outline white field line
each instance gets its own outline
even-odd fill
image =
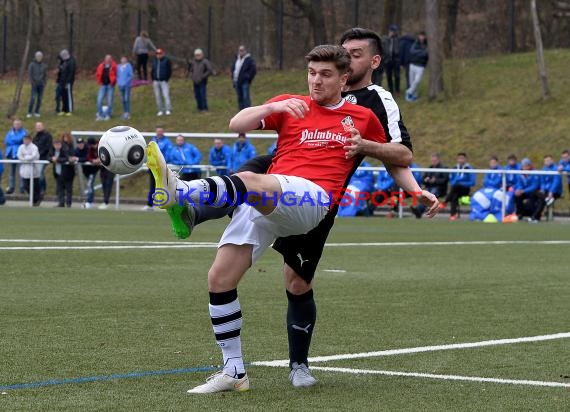
[[[405,372],[378,370],[354,369],[350,368],[326,367],[311,366],[311,370],[317,370],[331,372],[335,372],[357,374],[371,374],[391,376],[425,378],[430,379],[463,381],[491,383],[519,385],[549,387],[557,387],[570,388],[570,383],[566,383],[550,381],[521,380],[513,379],[490,378],[452,375],[444,375],[423,373]]]
[[[390,356],[406,354],[430,352],[459,349],[473,348],[502,345],[544,341],[570,338],[570,332],[552,334],[527,337],[492,340],[473,342],[428,346],[396,349],[370,352],[342,354],[309,358],[309,362],[314,363],[341,360],[370,358],[375,357]],[[263,366],[278,366],[288,365],[289,360],[273,360],[275,361],[253,362],[253,364]]]
[[[73,244],[78,243],[95,244],[95,246],[1,246],[0,250],[103,250],[150,249],[173,248],[189,249],[196,248],[213,248],[217,247],[217,243],[213,242],[194,242],[190,243],[176,242],[136,241],[122,241],[114,240],[110,241],[102,240],[53,240],[23,239],[0,239],[0,243],[56,243]],[[328,243],[325,247],[389,247],[412,246],[445,246],[468,245],[514,245],[521,244],[544,245],[563,245],[570,244],[570,240],[562,240],[540,241],[529,240],[527,241],[446,241],[424,242],[378,242]]]

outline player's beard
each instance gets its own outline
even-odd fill
[[[348,86],[352,86],[362,81],[363,78],[365,77],[366,73],[365,71],[361,73],[356,73],[353,71],[351,71],[347,80],[346,85]]]

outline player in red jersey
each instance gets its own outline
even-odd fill
[[[235,131],[247,131],[260,127],[276,129],[280,134],[275,161],[267,175],[259,175],[247,172],[189,182],[180,181],[169,171],[159,150],[151,143],[147,150],[148,164],[155,177],[158,190],[163,192],[167,198],[162,207],[167,208],[177,201],[198,202],[205,199],[212,205],[225,207],[229,204],[238,204],[231,222],[222,236],[216,257],[208,275],[208,284],[210,292],[210,313],[216,339],[222,351],[225,368],[204,384],[190,390],[189,393],[207,393],[231,390],[243,391],[250,387],[243,363],[240,335],[242,319],[237,293],[237,285],[247,270],[275,238],[305,233],[317,226],[327,213],[331,204],[329,193],[334,197],[358,163],[355,157],[347,156],[346,146],[362,137],[378,144],[385,142],[384,130],[375,115],[368,109],[346,103],[341,97],[341,91],[346,83],[350,61],[348,53],[341,46],[318,46],[307,55],[310,97],[296,96],[280,96],[263,105],[244,109],[231,120],[230,127]]]

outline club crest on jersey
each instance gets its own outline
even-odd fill
[[[342,125],[345,131],[349,131],[350,129],[355,127],[352,119],[351,116],[346,116],[341,122]]]
[[[357,103],[357,98],[353,94],[349,94],[344,97],[346,101],[350,103],[355,104]]]

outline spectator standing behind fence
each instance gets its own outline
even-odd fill
[[[455,167],[456,171],[450,174],[450,182],[451,188],[444,202],[440,206],[440,208],[445,208],[447,204],[450,204],[450,220],[457,220],[459,216],[459,201],[461,197],[469,196],[471,187],[475,185],[476,181],[476,176],[472,173],[466,173],[462,170],[471,169],[473,168],[467,162],[467,155],[463,152],[457,153],[457,163]]]
[[[45,130],[44,124],[41,122],[37,122],[35,125],[35,129],[36,133],[33,139],[33,142],[38,148],[40,156],[40,160],[50,161],[50,152],[53,146],[53,137],[49,132]],[[45,171],[47,167],[47,164],[40,164],[40,183],[39,187],[40,193],[40,199],[44,200],[43,199],[47,188],[47,184],[45,176]]]
[[[98,66],[96,72],[96,80],[99,85],[99,89],[97,97],[97,109],[96,120],[99,121],[104,120],[108,120],[112,117],[114,94],[115,87],[117,80],[117,65],[111,55],[106,55],[103,60]],[[106,99],[107,106],[102,105],[105,98]]]
[[[161,116],[164,114],[171,115],[171,102],[170,97],[169,82],[172,72],[172,68],[170,59],[164,55],[163,49],[156,49],[156,57],[152,64],[151,75],[153,82],[153,87],[156,103],[158,109],[157,116]]]
[[[397,25],[391,24],[389,27],[389,32],[387,37],[383,39],[384,56],[382,61],[386,75],[388,88],[391,93],[399,97],[400,91],[400,50],[398,33],[399,29]]]
[[[39,164],[27,163],[22,163],[19,170],[21,178],[23,179],[25,192],[29,194],[31,190],[30,182],[33,178],[33,195],[32,197],[34,206],[39,206],[40,202],[41,202],[40,197],[39,183],[40,169]],[[27,133],[23,138],[23,142],[19,147],[17,153],[17,157],[20,161],[27,162],[39,160],[39,152],[37,146],[32,143],[32,137]]]
[[[119,88],[123,109],[122,119],[126,120],[130,119],[130,115],[131,109],[130,105],[131,99],[131,87],[134,75],[133,72],[133,68],[131,64],[126,56],[121,56],[120,63],[117,67],[117,84]]]
[[[64,133],[61,140],[54,143],[51,159],[52,163],[54,163],[54,176],[57,182],[57,189],[58,203],[57,207],[71,207],[72,203],[73,189],[73,183],[75,175],[75,164],[78,158],[74,157],[73,139],[70,133]]]
[[[176,145],[171,148],[169,152],[169,157],[167,158],[167,162],[174,165],[199,165],[203,156],[197,147],[190,143],[185,142],[184,136],[180,135],[176,137]],[[194,168],[184,167],[179,170],[179,179],[187,181],[198,179],[201,177],[201,168]]]
[[[570,151],[568,150],[564,150],[561,155],[561,158],[558,164],[558,169],[560,172],[564,172],[568,173],[567,178],[567,184],[569,193],[570,195]]]
[[[137,36],[134,42],[132,51],[136,58],[136,67],[138,79],[146,81],[148,79],[147,74],[147,68],[149,52],[157,50],[151,39],[149,37],[147,31],[141,31],[139,36]]]
[[[209,60],[205,58],[202,49],[199,48],[194,51],[194,58],[189,62],[188,67],[189,76],[190,76],[193,82],[194,94],[197,106],[199,112],[204,112],[208,111],[207,96],[207,87],[208,77],[213,74],[212,66]]]
[[[18,160],[18,150],[23,142],[23,137],[29,133],[22,127],[22,121],[16,118],[12,124],[12,128],[7,133],[4,140],[6,159],[14,160]],[[6,189],[6,194],[10,194],[14,193],[16,184],[18,164],[12,162],[9,167],[10,170],[8,186]],[[20,193],[24,193],[25,191],[23,179],[19,179],[19,187]]]
[[[544,207],[544,199],[540,195],[540,179],[538,175],[522,174],[518,174],[516,184],[514,185],[517,220],[521,220],[527,215],[530,223],[535,223],[539,221]],[[524,158],[521,162],[521,170],[526,171],[531,171],[534,169],[532,163],[529,158]]]
[[[266,154],[273,155],[277,147],[277,143],[275,140],[269,147]]]
[[[160,127],[156,127],[156,132],[155,136],[150,139],[157,143],[161,152],[165,159],[169,159],[170,153],[173,147],[172,142],[165,136],[164,132],[164,128]],[[149,190],[147,198],[147,204],[143,208],[143,210],[153,210],[153,195],[155,191],[155,181],[153,176],[150,170],[148,170],[149,180]]]
[[[411,45],[409,56],[409,79],[410,85],[406,92],[406,101],[411,102],[417,101],[417,91],[423,76],[428,60],[427,37],[423,31],[418,34],[416,41]]]
[[[415,41],[414,37],[408,35],[404,35],[399,38],[399,42],[400,52],[399,50],[400,64],[404,69],[406,81],[406,89],[410,88],[409,70],[410,60],[410,51],[411,47]]]
[[[256,149],[247,139],[245,133],[239,133],[238,137],[237,142],[234,143],[232,151],[232,157],[230,167],[230,174],[237,173],[238,169],[247,161],[251,159],[257,155]]]
[[[554,175],[540,175],[540,190],[543,197],[545,206],[550,207],[555,201],[557,199],[561,197],[563,189],[562,178],[560,174]],[[558,172],[558,168],[551,155],[544,155],[542,171]]]
[[[216,138],[212,147],[209,152],[209,164],[213,166],[217,167],[216,172],[220,176],[229,174],[229,170],[231,166],[232,150],[228,146],[224,144],[222,139]]]
[[[102,187],[103,197],[103,202],[97,208],[103,210],[108,209],[110,201],[110,197],[112,192],[115,175],[100,164],[100,178]],[[97,163],[101,164],[100,163],[97,157]]]
[[[4,170],[4,163],[1,163],[0,161],[0,206],[5,204],[5,197],[4,192],[2,188],[2,177]],[[0,160],[4,159],[3,158],[2,152],[2,148],[0,146]]]
[[[69,116],[73,112],[74,106],[73,91],[73,87],[75,79],[76,69],[76,62],[67,49],[63,49],[59,54],[59,65],[57,73],[56,88],[56,111],[58,115],[65,115]]]
[[[486,188],[500,189],[502,186],[502,173],[488,173],[484,175],[483,183],[483,187]],[[489,169],[494,170],[503,170],[499,164],[497,156],[491,156],[489,162]]]
[[[87,141],[87,145],[80,137],[77,141],[77,146],[74,155],[81,164],[82,171],[86,181],[86,199],[83,205],[84,208],[89,209],[93,208],[95,179],[99,169],[99,165],[97,149],[97,143],[96,139],[91,137]]]
[[[518,162],[516,155],[512,154],[507,157],[507,163],[504,168],[504,170],[516,171],[521,170],[521,166]],[[518,174],[506,174],[506,180],[507,190],[511,190],[516,184],[518,180]]]
[[[439,198],[447,195],[447,188],[449,180],[449,176],[448,173],[442,172],[430,172],[425,173],[422,179],[422,183],[424,188]],[[447,167],[442,164],[439,153],[435,153],[431,155],[431,163],[429,168],[436,169],[444,169]],[[421,218],[424,213],[426,208],[423,204],[419,204],[411,209],[416,218]]]
[[[40,50],[35,53],[34,59],[30,64],[28,68],[28,72],[31,85],[31,94],[28,108],[27,119],[33,116],[40,117],[40,110],[42,102],[44,90],[47,82],[47,66],[45,62],[43,62],[43,54]]]
[[[239,111],[245,108],[251,106],[250,86],[256,75],[256,66],[255,61],[243,44],[238,47],[238,53],[236,56],[231,68],[231,74],[234,88],[235,88],[237,96]]]

